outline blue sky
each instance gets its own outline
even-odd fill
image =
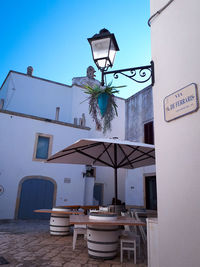
[[[72,77],[78,77],[85,76],[87,67],[91,65],[96,69],[96,78],[100,80],[101,76],[94,63],[92,58],[91,51],[87,38],[91,37],[101,29],[104,28],[115,34],[120,50],[116,56],[114,65],[112,70],[132,67],[137,66],[148,65],[151,59],[150,30],[147,23],[150,16],[150,0],[41,0],[27,1],[23,0],[0,0],[1,15],[0,18],[1,39],[0,46],[0,84],[2,84],[9,70],[13,70],[25,73],[27,66],[31,65],[35,69],[32,75],[71,85]],[[120,77],[118,80],[114,80],[110,76],[106,79],[109,81],[113,80],[114,85],[127,85],[127,87],[121,89],[119,96],[126,98],[132,95],[146,85],[140,86],[128,79]]]

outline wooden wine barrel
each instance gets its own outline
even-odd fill
[[[53,235],[69,235],[70,227],[69,219],[69,215],[67,214],[53,214],[52,212],[50,220],[50,234]],[[57,207],[52,209],[54,211],[71,211],[71,209],[65,208],[61,208]]]
[[[87,237],[88,253],[90,257],[95,258],[108,259],[112,259],[117,255],[119,242],[119,227],[114,225],[109,226],[105,225],[93,224],[95,225],[88,225],[87,230]],[[99,221],[102,220],[107,220],[111,221],[116,219],[117,218],[117,214],[111,213],[112,214],[100,212],[98,213],[94,212],[96,213],[91,213],[89,216],[90,219]]]

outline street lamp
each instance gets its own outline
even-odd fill
[[[107,71],[110,66],[110,69],[113,65],[115,57],[116,52],[119,51],[119,48],[114,34],[111,34],[107,29],[103,29],[101,30],[100,30],[99,34],[95,34],[92,38],[88,38],[91,47],[93,58],[94,61],[98,69],[101,71],[102,75],[101,84],[104,85],[104,79],[105,75],[112,74],[115,79],[117,79],[119,74],[123,75],[129,78],[138,83],[144,83],[150,80],[151,80],[151,84],[153,87],[154,83],[154,64],[151,60],[150,65],[130,68],[117,70],[113,71]]]
[[[104,71],[113,66],[116,51],[119,51],[118,45],[116,40],[114,34],[111,34],[107,29],[103,29],[101,30],[100,30],[99,34],[95,34],[92,38],[88,38],[88,40],[91,46],[92,51],[93,59],[98,68],[102,71]]]

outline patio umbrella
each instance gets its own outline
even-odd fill
[[[80,164],[98,166],[105,166],[114,168],[115,186],[115,204],[118,196],[117,187],[117,170],[120,168],[132,169],[136,168],[155,164],[155,149],[154,145],[128,141],[123,141],[113,138],[115,139],[81,139],[69,146],[53,155],[47,159],[47,162],[54,163]]]

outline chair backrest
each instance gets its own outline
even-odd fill
[[[135,225],[136,226],[131,226],[131,230],[136,234],[137,234],[137,226]],[[136,219],[133,211],[130,211],[130,217]]]
[[[123,216],[130,217],[130,213],[128,212],[121,212],[121,216]]]
[[[109,209],[108,207],[104,207],[100,206],[99,209],[101,211],[107,211],[108,213]]]
[[[89,213],[94,212],[99,212],[99,210],[95,209],[91,209],[90,208]]]
[[[75,223],[74,228],[78,229],[76,228],[81,229],[79,228],[84,229],[88,228],[87,227],[87,225],[82,224],[84,225],[78,224],[80,225],[76,224]]]
[[[139,228],[144,244],[145,242],[145,245],[147,241],[146,226],[143,226],[141,225],[137,227]],[[139,212],[135,212],[134,215],[136,220],[141,221],[142,222],[141,218],[139,216]]]
[[[127,217],[131,217],[130,216],[129,212],[121,212],[121,216]],[[124,225],[124,227],[125,231],[131,232],[129,231],[131,231],[130,226],[126,225]]]

